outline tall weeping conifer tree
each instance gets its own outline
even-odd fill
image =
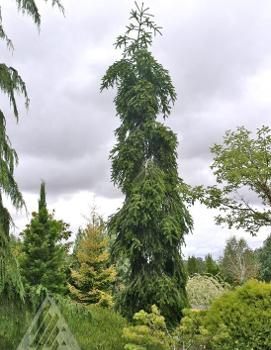
[[[116,259],[124,256],[129,260],[130,268],[126,286],[120,298],[120,307],[123,313],[130,317],[139,309],[150,309],[151,304],[157,304],[169,322],[174,323],[180,319],[183,306],[187,306],[185,287],[186,280],[181,253],[181,248],[184,243],[184,235],[188,233],[192,227],[192,219],[184,204],[183,196],[180,190],[182,182],[178,175],[177,166],[177,138],[173,131],[157,120],[160,114],[166,119],[176,98],[175,90],[168,72],[162,65],[157,62],[150,51],[154,34],[160,33],[160,28],[154,23],[152,15],[148,13],[148,8],[140,7],[136,3],[136,9],[131,11],[131,21],[124,35],[117,38],[115,47],[123,49],[123,55],[121,59],[110,66],[103,78],[101,90],[117,87],[117,94],[114,102],[122,125],[114,132],[118,141],[111,152],[112,166],[112,180],[122,191],[125,197],[123,207],[110,219],[109,228],[112,235],[116,237],[112,249],[112,254]]]

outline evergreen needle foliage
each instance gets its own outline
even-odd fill
[[[22,266],[22,273],[27,283],[31,286],[41,285],[47,288],[49,291],[57,293],[64,293],[66,290],[65,259],[68,246],[61,241],[68,239],[71,232],[68,230],[69,226],[65,223],[63,221],[54,219],[53,215],[48,213],[46,202],[45,186],[42,182],[40,192],[39,209],[38,213],[33,213],[31,222],[22,233],[23,239],[23,249]]]
[[[69,284],[69,289],[73,297],[79,302],[86,304],[95,304],[107,307],[113,305],[112,290],[116,275],[115,267],[109,263],[110,256],[108,251],[109,245],[108,239],[105,235],[104,229],[104,225],[100,218],[94,213],[92,215],[92,220],[84,231],[79,231],[80,237],[75,253],[75,257],[76,261],[75,268],[71,270],[71,284]]]
[[[16,166],[18,160],[16,152],[12,147],[9,139],[6,133],[6,122],[4,116],[0,109],[0,295],[5,290],[5,295],[10,295],[13,290],[23,298],[23,288],[16,260],[11,252],[9,231],[12,220],[8,211],[4,206],[2,195],[3,194],[10,198],[12,204],[18,209],[24,206],[23,199],[13,175],[15,164]],[[0,81],[1,79],[1,64],[0,66]]]
[[[9,242],[10,239],[9,234],[10,225],[12,222],[9,212],[4,206],[3,199],[3,195],[9,198],[16,209],[21,209],[24,205],[23,197],[14,178],[14,169],[18,162],[18,157],[16,151],[12,147],[10,140],[6,133],[6,120],[4,115],[0,108],[0,295],[5,289],[5,295],[7,295],[6,287],[13,289],[22,296],[23,292],[19,271],[17,267],[17,261],[12,255]],[[15,95],[17,93],[21,93],[25,97],[26,105],[28,107],[28,98],[25,85],[22,79],[16,70],[2,63],[0,65],[0,89],[9,99],[15,118],[18,119],[18,110]],[[11,42],[7,37],[1,25],[1,7],[0,10],[0,38],[6,41],[9,47],[13,44]]]
[[[271,282],[271,236],[270,234],[264,242],[262,247],[257,250],[256,251],[260,267],[260,275],[261,279],[267,282]]]
[[[112,254],[115,259],[126,257],[130,265],[127,285],[122,294],[120,304],[121,311],[131,318],[134,313],[142,309],[149,310],[152,304],[156,304],[169,322],[176,323],[180,318],[182,309],[187,303],[185,288],[186,279],[181,254],[181,247],[184,242],[184,235],[188,233],[192,226],[192,220],[184,204],[177,168],[177,137],[169,128],[157,120],[160,113],[165,118],[169,116],[172,104],[177,97],[168,72],[155,59],[149,50],[154,35],[160,32],[160,28],[153,21],[153,17],[143,5],[139,7],[136,3],[136,9],[131,11],[131,21],[124,36],[117,37],[116,48],[123,48],[123,57],[109,67],[102,81],[102,90],[117,86],[115,102],[117,113],[121,121],[121,126],[115,131],[117,142],[111,152],[112,168],[112,181],[121,189],[125,196],[124,206],[109,220],[109,231],[115,239],[112,248]]]
[[[23,296],[23,291],[19,271],[17,267],[17,261],[13,257],[10,249],[9,236],[9,229],[12,221],[9,213],[3,203],[3,195],[9,198],[16,209],[21,209],[25,205],[17,184],[14,178],[14,169],[18,162],[18,158],[15,149],[14,150],[6,133],[6,118],[0,107],[0,295],[7,287]],[[0,63],[0,91],[8,98],[15,117],[18,121],[19,115],[16,99],[16,94],[24,96],[26,108],[29,104],[29,99],[27,93],[26,86],[18,71],[13,67],[9,67],[4,63]],[[30,15],[38,26],[40,25],[40,15],[35,0],[15,0],[18,6],[18,11]],[[6,43],[8,49],[13,50],[13,45],[11,40],[6,33],[3,24],[2,19],[1,4],[0,7],[0,39]],[[52,6],[57,5],[63,11],[60,0],[51,0]]]

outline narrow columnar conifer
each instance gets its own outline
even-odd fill
[[[185,206],[183,196],[180,190],[182,182],[178,175],[177,156],[177,138],[171,129],[158,120],[159,115],[165,119],[169,116],[172,104],[177,97],[168,71],[157,62],[150,51],[153,35],[160,33],[160,28],[154,23],[152,15],[148,13],[148,8],[136,5],[136,9],[131,11],[131,21],[124,35],[118,37],[115,46],[124,50],[122,58],[109,67],[102,81],[102,90],[116,87],[115,107],[121,123],[115,134],[118,141],[111,152],[112,168],[112,181],[124,194],[124,205],[110,220],[109,229],[115,240],[112,247],[112,256],[116,259],[124,256],[128,259],[130,266],[127,284],[122,293],[119,304],[121,311],[129,317],[141,309],[149,311],[152,304],[156,304],[169,322],[174,323],[180,319],[182,310],[188,304],[185,289],[186,280],[182,258],[181,248],[184,243],[184,237],[192,227],[192,219]]]

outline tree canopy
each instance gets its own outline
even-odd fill
[[[214,160],[211,167],[217,180],[217,185],[206,188],[201,187],[194,188],[194,195],[200,198],[209,208],[218,208],[221,214],[216,217],[216,223],[221,224],[226,223],[230,228],[234,227],[241,228],[254,235],[263,227],[270,226],[271,221],[271,130],[267,125],[257,129],[256,137],[252,137],[251,132],[244,127],[240,127],[235,131],[227,131],[225,135],[223,144],[216,144],[210,149],[214,156]]]

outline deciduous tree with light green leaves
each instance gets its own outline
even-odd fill
[[[253,278],[257,278],[259,274],[260,267],[255,253],[249,247],[246,241],[242,238],[238,240],[236,237],[231,237],[227,242],[224,251],[223,256],[220,263],[221,272],[226,281],[233,284],[242,284],[248,280]]]
[[[6,118],[0,106],[0,198],[0,295],[3,291],[14,290],[22,296],[23,290],[17,263],[11,252],[9,244],[9,231],[12,220],[8,211],[5,207],[3,201],[5,197],[9,198],[13,206],[18,210],[23,208],[25,204],[21,193],[14,177],[14,169],[18,163],[18,157],[16,151],[13,147],[6,133]],[[22,95],[25,101],[26,108],[29,104],[29,100],[25,83],[16,69],[4,63],[0,63],[0,91],[6,96],[10,103],[14,116],[18,122],[19,117],[19,113],[16,99],[16,95]],[[40,14],[35,0],[15,0],[18,7],[18,11],[31,16],[36,24],[40,26]],[[14,49],[12,41],[8,36],[3,25],[2,16],[2,5],[0,5],[0,38],[7,46],[7,48],[13,51]],[[60,0],[51,0],[52,6],[56,5],[63,10]]]
[[[205,189],[201,186],[194,189],[194,195],[197,197],[210,208],[218,208],[222,213],[215,218],[218,224],[227,224],[230,228],[234,227],[238,229],[241,228],[254,235],[263,227],[270,227],[271,222],[271,130],[268,126],[263,126],[257,130],[255,137],[249,130],[244,127],[240,127],[235,131],[227,131],[225,135],[223,144],[216,144],[210,149],[214,156],[214,160],[211,167],[217,180],[217,185],[209,187]]]
[[[183,309],[188,303],[185,289],[186,279],[181,252],[185,234],[192,229],[192,219],[184,203],[183,195],[180,190],[182,181],[178,176],[177,161],[177,138],[170,128],[157,120],[160,114],[165,120],[171,112],[171,106],[177,97],[168,71],[153,57],[150,51],[154,34],[160,34],[160,28],[154,22],[148,8],[136,5],[136,9],[131,11],[130,23],[125,34],[117,38],[116,47],[123,49],[122,58],[109,67],[102,81],[102,90],[117,87],[117,94],[115,100],[116,110],[121,122],[120,127],[115,131],[117,142],[111,152],[112,168],[112,181],[123,193],[125,197],[123,206],[109,221],[109,230],[115,239],[112,248],[112,254],[115,259],[124,255],[128,259],[130,267],[126,286],[122,292],[119,305],[122,312],[131,318],[134,313],[142,309],[149,310],[152,304],[156,304],[168,321],[175,323],[179,321]]]

